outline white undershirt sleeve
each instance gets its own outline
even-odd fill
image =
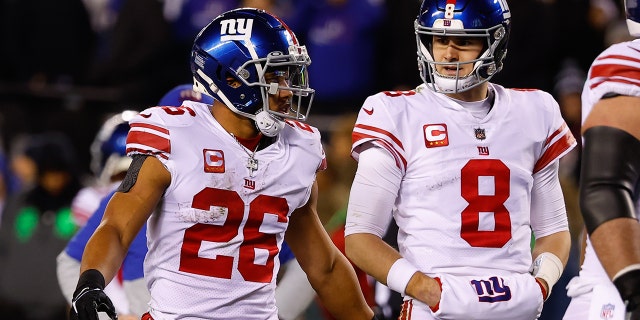
[[[533,183],[531,205],[531,225],[536,238],[538,238],[562,231],[568,230],[568,223],[564,198],[558,176],[559,161],[557,160],[533,175]]]
[[[345,231],[345,236],[357,233],[369,233],[382,237],[385,233],[392,217],[392,213],[402,178],[402,174],[394,158],[387,150],[372,143],[365,143],[361,148],[357,171],[351,189],[347,211]]]

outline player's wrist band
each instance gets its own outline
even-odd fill
[[[562,263],[558,257],[554,254],[549,252],[543,252],[537,257],[533,263],[532,268],[532,275],[537,278],[544,279],[548,287],[547,298],[551,295],[552,288],[559,279],[561,275],[564,268]]]
[[[409,261],[403,258],[400,258],[394,262],[389,271],[387,277],[387,286],[391,289],[404,295],[405,295],[405,290],[409,281],[414,274],[419,271],[416,267],[412,265]]]
[[[101,272],[95,269],[90,269],[85,271],[80,275],[76,289],[77,293],[81,288],[86,287],[105,289],[105,281],[104,277]]]

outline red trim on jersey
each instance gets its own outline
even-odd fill
[[[640,81],[640,69],[631,66],[612,64],[608,64],[606,65],[600,65],[592,67],[591,79],[598,78],[606,78],[602,80],[591,84],[590,87],[592,89],[598,86],[604,82],[617,82],[628,83],[637,85]],[[637,80],[638,82],[634,82],[629,79]]]
[[[356,132],[354,131],[352,134],[352,140],[354,141],[354,145],[359,141],[365,139],[371,139],[375,142],[380,142],[377,144],[388,150],[392,155],[396,161],[396,165],[399,169],[403,171],[406,169],[407,163],[406,159],[388,142],[378,137],[362,133]]]
[[[621,83],[633,85],[638,86],[638,81],[632,81],[623,79],[610,78],[594,83],[590,85],[590,89],[593,89],[602,84],[606,82],[611,83]]]
[[[608,59],[615,59],[626,60],[636,62],[640,62],[640,59],[634,58],[629,56],[613,54],[614,55],[608,55],[602,56],[597,58],[596,61]]]
[[[131,124],[130,127],[131,129],[136,128],[144,128],[154,130],[164,134],[170,135],[168,134],[170,133],[168,129],[158,126],[150,124],[144,123],[133,123],[135,124]]]
[[[413,300],[411,299],[403,302],[402,308],[401,311],[399,318],[399,320],[407,320],[411,319],[411,315],[413,306]]]
[[[367,125],[361,124],[356,124],[355,127],[360,129],[367,130],[375,132],[382,134],[386,136],[394,142],[403,150],[404,150],[404,148],[402,142],[391,133],[385,130],[375,127]]]
[[[127,137],[126,144],[138,144],[146,146],[163,152],[170,153],[171,151],[171,147],[170,140],[164,137],[162,137],[150,132],[138,131],[130,131]],[[126,149],[129,150],[129,148]]]
[[[549,147],[546,150],[541,157],[536,163],[533,170],[533,173],[536,173],[545,167],[554,160],[561,154],[567,150],[577,142],[570,131],[566,131],[565,135],[559,139]]]
[[[126,151],[127,154],[134,153],[144,154],[154,156],[158,156],[166,159],[170,158],[168,156],[162,153],[150,151],[150,150],[135,148],[127,148]]]
[[[547,138],[545,142],[545,146],[546,146],[558,135],[563,131],[564,131],[567,126],[566,123],[563,123],[559,129],[558,129],[554,132]]]

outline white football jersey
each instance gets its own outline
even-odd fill
[[[531,234],[530,221],[530,210],[533,175],[572,149],[576,142],[560,114],[559,107],[550,94],[536,90],[512,90],[490,83],[495,98],[492,109],[484,118],[478,119],[454,100],[421,86],[414,91],[382,92],[368,98],[361,109],[353,133],[353,156],[358,160],[358,146],[370,141],[382,146],[392,154],[403,175],[393,215],[399,227],[398,243],[400,254],[423,272],[431,276],[440,274],[459,275],[484,275],[491,273],[497,276],[528,272],[532,261],[530,249]]]
[[[318,130],[304,123],[288,122],[273,144],[255,153],[256,163],[249,165],[250,154],[254,152],[240,145],[213,117],[207,105],[186,100],[181,107],[156,107],[147,109],[130,121],[131,128],[127,140],[127,151],[129,155],[142,153],[156,156],[171,174],[171,183],[165,192],[161,210],[149,218],[147,235],[149,250],[145,260],[145,276],[151,295],[150,312],[154,319],[278,319],[274,297],[275,280],[279,267],[278,255],[291,212],[307,203],[317,170],[323,169],[326,164]]]
[[[588,77],[583,89],[582,98],[582,119],[583,123],[596,103],[606,94],[615,94],[640,97],[640,39],[612,45],[600,54],[593,62],[588,73]],[[610,295],[608,300],[602,300],[599,306],[588,300],[575,298],[581,295],[591,295],[593,289],[597,286],[606,286],[613,287],[592,246],[591,241],[587,238],[584,260],[579,273],[579,278],[572,281],[568,286],[569,292],[577,292],[572,297],[571,304],[586,304],[582,306],[571,306],[573,310],[582,311],[589,310],[589,316],[594,317],[600,316],[601,311],[616,315],[615,319],[623,317],[623,307],[616,310],[611,307],[622,301],[619,297]],[[571,319],[572,314],[568,311],[564,319]]]

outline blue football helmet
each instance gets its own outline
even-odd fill
[[[99,183],[104,184],[110,183],[111,177],[122,172],[126,172],[131,162],[131,158],[126,155],[126,140],[129,129],[129,120],[135,116],[139,112],[130,110],[126,110],[110,117],[105,121],[93,141],[90,148],[91,156],[91,169],[97,178]]]
[[[638,0],[624,0],[625,5],[626,21],[630,35],[634,37],[640,37],[640,9],[638,6]]]
[[[308,116],[315,91],[309,87],[307,69],[311,62],[305,46],[300,45],[295,35],[283,21],[263,10],[242,8],[229,11],[217,17],[199,33],[194,42],[191,54],[191,69],[194,79],[194,90],[209,95],[222,102],[234,112],[254,120],[259,130],[267,136],[275,136],[284,127],[284,118],[305,121]],[[269,94],[277,94],[279,90],[290,90],[294,95],[288,110],[269,110]],[[286,79],[286,84],[265,80],[265,75],[273,75]],[[232,86],[228,79],[232,78],[240,86]]]
[[[507,50],[507,46],[511,25],[511,13],[505,0],[424,0],[421,6],[419,14],[414,24],[417,43],[418,64],[421,78],[429,88],[435,91],[445,93],[455,93],[465,91],[477,86],[489,80],[502,69]],[[445,62],[434,61],[432,48],[433,36],[470,37],[477,37],[486,39],[484,50],[477,59],[469,61]],[[457,68],[458,72],[457,76],[446,76],[437,72],[436,65],[452,66]],[[468,75],[460,75],[460,64],[472,63],[474,67],[472,72]]]

